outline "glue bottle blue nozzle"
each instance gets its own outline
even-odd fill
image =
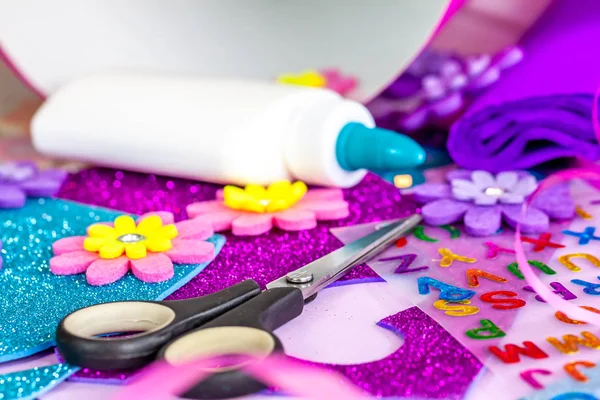
[[[336,156],[339,164],[343,169],[350,171],[365,169],[376,171],[383,171],[411,168],[421,165],[426,159],[425,150],[414,140],[404,135],[385,129],[375,127],[370,128],[360,123],[353,122],[345,125],[342,129],[336,143]]]

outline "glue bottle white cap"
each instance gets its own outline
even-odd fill
[[[72,81],[49,98],[33,118],[32,127],[33,144],[40,152],[55,156],[78,159],[100,165],[226,184],[268,184],[282,179],[301,180],[314,185],[349,187],[359,182],[368,169],[396,169],[409,168],[424,162],[424,150],[411,139],[399,134],[374,127],[373,118],[363,104],[343,98],[330,90],[254,82],[189,77],[123,73],[110,73]]]

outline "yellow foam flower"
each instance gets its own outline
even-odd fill
[[[88,227],[88,236],[84,241],[84,250],[99,253],[100,258],[107,259],[118,258],[124,254],[130,259],[138,259],[146,257],[148,251],[153,252],[164,252],[172,248],[171,240],[178,236],[178,231],[174,224],[163,225],[162,220],[157,216],[150,216],[145,218],[137,224],[131,216],[119,216],[114,221],[114,227],[102,224],[96,224]]]
[[[308,70],[298,74],[282,74],[277,78],[277,82],[281,84],[287,84],[303,86],[314,87],[325,87],[327,83],[327,79],[321,74],[316,71],[312,70]]]
[[[266,188],[259,185],[247,185],[244,189],[234,186],[226,186],[223,192],[224,202],[227,207],[237,210],[241,210],[259,213],[283,211],[291,207],[304,197],[307,191],[307,187],[305,183],[298,181],[294,183],[287,181],[281,181],[271,184]]]

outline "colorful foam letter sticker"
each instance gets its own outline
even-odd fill
[[[577,367],[581,366],[588,368],[592,368],[596,366],[596,364],[588,361],[576,361],[564,365],[564,370],[574,379],[581,382],[587,382],[588,378],[584,374],[579,371]]]
[[[576,232],[568,230],[563,230],[562,233],[566,235],[577,237],[579,238],[578,245],[587,245],[590,241],[595,240],[600,240],[600,237],[595,236],[595,227],[586,227],[583,232]]]
[[[418,225],[413,231],[414,236],[418,239],[422,241],[430,242],[431,243],[435,243],[439,241],[438,239],[431,237],[425,234],[424,227],[423,225]],[[454,239],[460,237],[461,233],[456,227],[449,225],[442,225],[438,227],[445,230],[450,234],[451,239]]]
[[[401,238],[397,240],[395,244],[396,248],[401,248],[407,245],[408,242],[407,241],[406,237],[401,237]]]
[[[586,287],[583,290],[584,293],[595,296],[600,295],[600,284],[597,284],[578,279],[572,279],[571,282],[578,285]]]
[[[581,206],[576,206],[576,208],[575,210],[577,215],[581,218],[587,220],[589,220],[593,218],[593,216],[582,208]]]
[[[578,272],[582,269],[572,262],[571,259],[576,258],[582,258],[588,261],[596,267],[600,267],[600,260],[596,257],[590,254],[584,253],[576,253],[572,254],[566,254],[558,257],[559,262],[561,262],[565,267],[574,272]]]
[[[538,269],[548,275],[555,275],[557,271],[555,271],[545,264],[539,261],[533,260],[528,260],[528,264]],[[509,271],[519,279],[524,280],[524,276],[520,270],[517,262],[513,262],[507,266],[508,271]]]
[[[507,310],[520,308],[526,305],[525,301],[521,299],[517,299],[511,298],[518,296],[517,293],[509,291],[494,291],[492,292],[485,293],[480,296],[480,298],[482,301],[493,304],[492,308],[502,310]],[[494,298],[497,296],[501,296],[510,297],[505,299],[499,298]]]
[[[482,340],[493,339],[503,337],[507,335],[489,319],[481,319],[480,323],[482,327],[469,330],[465,332],[467,336],[473,339]],[[487,335],[483,334],[483,333],[487,332]]]
[[[446,315],[459,317],[472,315],[479,312],[479,308],[474,306],[470,306],[471,300],[453,301],[442,300],[438,300],[433,303],[435,308],[441,310],[445,311]]]
[[[430,287],[437,288],[440,292],[439,299],[451,301],[460,301],[472,298],[476,292],[471,290],[465,289],[451,285],[429,277],[419,277],[417,282],[419,294],[425,295],[430,293]]]
[[[498,257],[501,252],[508,254],[515,254],[515,250],[510,249],[501,247],[492,242],[485,242],[484,244],[488,247],[488,251],[486,257],[490,259],[494,259]]]
[[[558,282],[551,282],[550,285],[553,289],[553,293],[562,296],[566,300],[573,300],[577,298],[577,296],[567,289],[565,286]],[[524,286],[523,289],[530,292],[535,293],[534,289],[530,286]],[[543,298],[538,295],[536,295],[535,299],[540,302],[546,302]]]
[[[479,277],[483,278],[499,283],[505,283],[509,281],[504,278],[498,276],[479,269],[470,269],[466,271],[466,276],[467,282],[470,287],[479,287]]]
[[[552,373],[551,371],[543,369],[530,369],[520,373],[520,377],[536,390],[540,390],[545,387],[537,381],[533,376],[535,374],[547,375],[551,375]]]
[[[564,343],[558,339],[553,337],[548,337],[547,341],[563,354],[575,354],[579,352],[578,344],[597,350],[600,349],[600,339],[590,332],[585,332],[581,332],[581,337],[574,335],[568,334],[562,336]]]
[[[586,324],[588,323],[584,321],[574,320],[570,318],[564,313],[558,310],[555,314],[556,319],[557,319],[562,322],[569,324],[573,324],[580,325]],[[581,306],[579,307],[595,313],[600,314],[600,310],[597,309],[593,307],[587,306]]]
[[[389,261],[400,260],[400,264],[398,266],[393,273],[399,274],[416,272],[429,269],[429,266],[422,266],[411,269],[408,269],[418,256],[415,254],[404,254],[404,255],[389,257],[380,259],[377,261],[384,262]]]
[[[474,258],[459,255],[453,253],[450,249],[446,248],[441,248],[437,250],[443,257],[440,263],[440,267],[449,267],[454,261],[458,261],[468,263],[475,263],[477,260]]]
[[[505,345],[505,351],[501,350],[498,346],[490,346],[488,350],[505,363],[509,364],[514,363],[518,363],[520,360],[520,355],[527,356],[534,359],[539,359],[548,358],[548,355],[541,349],[531,341],[524,341],[522,347],[510,343]]]
[[[561,244],[552,242],[550,241],[551,235],[550,233],[541,233],[538,239],[535,239],[527,237],[522,237],[522,241],[527,243],[531,243],[535,245],[532,251],[539,252],[543,251],[546,247],[555,248],[564,248],[565,246]]]

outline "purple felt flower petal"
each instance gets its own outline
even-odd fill
[[[499,199],[500,203],[511,204],[522,204],[525,200],[523,195],[514,193],[506,192]]]
[[[467,90],[469,92],[475,91],[476,92],[489,86],[496,82],[500,79],[501,72],[498,67],[491,67],[480,75],[472,79],[469,83]]]
[[[489,187],[493,187],[497,186],[495,176],[490,173],[486,171],[480,170],[476,170],[471,173],[471,180],[475,185],[478,188],[482,191]]]
[[[506,69],[511,67],[519,63],[523,59],[524,55],[523,50],[517,47],[510,47],[495,55],[493,62],[495,65],[501,69]]]
[[[464,201],[468,201],[475,200],[475,204],[488,205],[492,205],[496,203],[496,198],[491,197],[485,195],[481,189],[475,185],[472,181],[468,180],[458,179],[454,179],[451,184],[452,186],[452,195],[455,199]]]
[[[468,234],[472,236],[482,237],[495,234],[501,226],[502,218],[502,214],[501,209],[497,206],[482,206],[478,207],[471,207],[466,213],[464,219],[465,229]]]
[[[438,99],[442,97],[446,94],[446,88],[442,79],[435,75],[428,75],[423,78],[421,83],[423,88],[424,96],[428,99]]]
[[[549,219],[548,215],[539,209],[534,207],[529,207],[524,219],[521,222],[521,231],[524,233],[540,233],[546,231],[549,226]],[[504,220],[510,227],[515,228],[521,217],[522,209],[522,205],[502,205],[502,213],[504,217]]]
[[[423,127],[428,121],[430,117],[430,107],[427,105],[423,105],[404,117],[398,122],[399,126],[402,130],[414,131],[419,129]]]
[[[0,164],[0,181],[13,183],[17,182],[21,182],[31,178],[37,174],[37,169],[36,165],[32,162],[26,161],[21,162],[12,162]]]
[[[451,94],[430,104],[430,109],[432,113],[436,116],[442,118],[453,114],[462,109],[464,104],[463,95],[459,92],[455,92]]]
[[[471,173],[472,171],[460,169],[456,169],[458,170],[454,170],[447,173],[446,178],[449,182],[451,182],[456,179],[471,180]]]
[[[472,56],[466,59],[466,68],[469,75],[473,77],[481,74],[488,69],[490,65],[492,60],[491,55],[487,54],[481,54],[483,55]]]
[[[447,78],[447,85],[451,90],[455,90],[457,91],[465,87],[468,83],[468,77],[464,74],[461,73]]]
[[[446,179],[451,182],[456,179],[471,180],[472,170],[458,169],[447,172]],[[525,171],[517,170],[519,171],[510,171],[517,174],[518,179],[521,179],[527,176],[531,176],[531,174]]]
[[[38,168],[36,163],[34,161],[22,160],[24,161],[19,161],[12,163],[13,165],[20,167],[18,168],[23,168],[32,170],[35,175],[38,171]],[[10,164],[11,164],[11,163],[7,163]]]
[[[512,189],[511,192],[516,194],[520,194],[524,196],[527,196],[534,192],[538,185],[535,177],[531,176],[525,176],[518,181]]]
[[[440,199],[424,206],[421,211],[424,221],[428,224],[436,226],[453,223],[459,221],[471,206],[467,203],[449,199]]]
[[[565,182],[566,183],[560,183],[540,192],[533,200],[532,205],[538,209],[546,213],[551,219],[572,219],[575,215],[576,209],[576,205],[570,194],[569,184]]]
[[[26,202],[26,193],[18,187],[14,185],[6,184],[0,184],[0,208],[19,208],[24,206]]]
[[[513,171],[506,171],[500,173],[496,176],[496,180],[497,186],[506,190],[511,190],[516,185],[519,180],[519,176],[517,172]]]
[[[450,185],[442,183],[424,183],[424,184],[416,186],[412,191],[415,201],[423,204],[431,202],[437,200],[451,197],[451,189]]]
[[[47,197],[55,195],[59,190],[62,184],[62,181],[48,178],[41,176],[35,178],[21,183],[19,185],[23,191],[25,191],[27,195],[34,197]]]
[[[41,171],[38,175],[38,177],[41,177],[61,182],[65,180],[68,174],[68,172],[64,170],[55,168],[51,168],[53,169],[49,169]]]
[[[451,60],[444,61],[440,67],[440,75],[445,78],[450,78],[458,75],[463,73],[461,63],[456,60],[450,59]]]

